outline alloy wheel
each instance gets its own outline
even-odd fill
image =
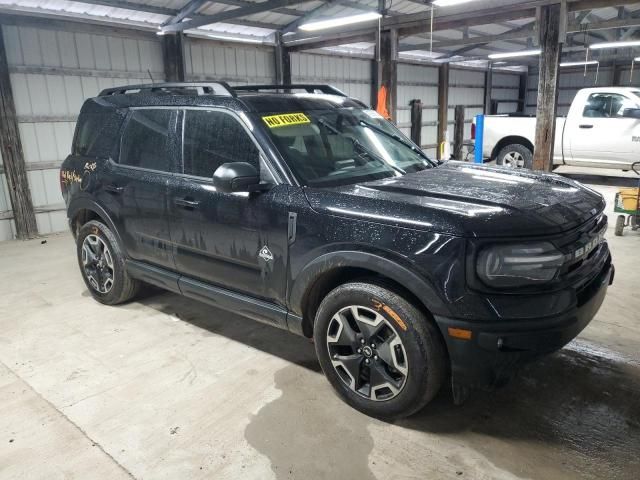
[[[114,278],[114,264],[112,255],[108,246],[101,238],[93,234],[85,236],[82,246],[82,263],[84,272],[88,281],[94,290],[102,294],[107,294],[113,288]]]
[[[343,308],[332,317],[327,330],[327,345],[332,364],[340,379],[353,391],[369,400],[378,401],[390,400],[400,393],[406,382],[408,371],[408,360],[404,346],[396,330],[388,320],[375,310],[361,306],[349,306]]]
[[[511,151],[504,155],[503,160],[503,166],[510,168],[524,168],[525,160],[523,156],[519,152],[515,151]]]

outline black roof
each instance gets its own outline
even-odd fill
[[[179,83],[166,83],[123,86],[104,90],[93,101],[104,106],[108,105],[118,108],[141,106],[219,106],[241,111],[268,112],[291,112],[344,107],[367,108],[364,104],[351,98],[336,88],[328,85],[304,84],[278,85],[251,85],[232,87],[223,82],[200,82],[194,83],[183,82]]]

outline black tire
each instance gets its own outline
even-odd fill
[[[390,420],[409,416],[420,410],[437,394],[447,375],[447,356],[439,330],[421,311],[403,297],[388,289],[374,284],[355,282],[342,285],[331,291],[320,304],[316,316],[314,328],[314,337],[316,352],[322,368],[327,378],[340,397],[354,408],[370,416]],[[354,347],[341,351],[342,356],[329,350],[348,348],[334,344],[329,347],[328,338],[343,339],[343,322],[353,324],[353,318],[346,320],[351,311],[350,306],[358,306],[358,316],[375,315],[374,321],[380,321],[376,311],[384,320],[381,332],[369,338],[372,348],[378,342],[377,350],[369,350],[380,355],[367,358],[363,352],[358,365],[353,371],[361,371],[369,383],[369,396],[357,391],[358,384],[342,365],[341,358],[350,359],[349,364],[353,367],[353,358],[358,356]],[[394,376],[394,380],[400,378],[395,385],[400,387],[393,391],[383,384],[373,382],[373,368]],[[381,359],[393,351],[394,366],[406,366],[406,376]],[[345,321],[337,322],[334,317],[339,312],[343,312]],[[367,382],[362,380],[362,390],[367,390]],[[336,321],[339,327],[337,337],[335,332]],[[361,342],[363,338],[357,338],[352,344]],[[389,378],[376,373],[376,378]],[[352,340],[347,333],[344,340]],[[389,335],[385,342],[382,334]],[[341,364],[334,368],[334,361]],[[397,339],[401,341],[401,346],[397,346]],[[350,332],[357,332],[352,327]]]
[[[615,235],[618,236],[623,236],[624,229],[625,225],[625,218],[623,215],[619,215],[616,220],[615,231]]]
[[[533,152],[523,144],[509,144],[501,149],[498,154],[496,160],[496,165],[514,168],[524,168],[531,169],[533,161]]]
[[[125,266],[125,257],[119,245],[115,236],[107,226],[98,221],[92,220],[83,225],[78,232],[77,243],[77,253],[78,261],[81,273],[87,287],[94,299],[101,303],[108,305],[116,305],[127,301],[133,298],[138,293],[140,286],[140,282],[130,277],[127,272]],[[100,291],[96,285],[91,282],[83,261],[83,246],[88,236],[95,240],[95,236],[106,245],[111,255],[112,263],[112,278],[111,287],[106,291]]]

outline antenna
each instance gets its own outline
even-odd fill
[[[150,71],[150,69],[147,69],[148,74],[151,80],[152,84],[155,83],[155,82]]]

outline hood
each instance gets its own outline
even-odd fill
[[[605,203],[601,195],[575,181],[553,174],[485,166],[451,161],[439,167],[399,177],[347,186],[323,189],[305,188],[310,205],[319,213],[461,236],[486,237],[538,236],[564,232],[577,227],[603,211]]]

